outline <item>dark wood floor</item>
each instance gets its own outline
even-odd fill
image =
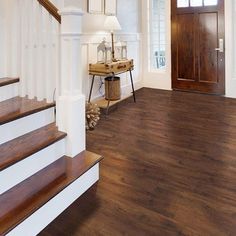
[[[86,193],[39,235],[44,236],[117,235],[156,235],[160,236],[171,235],[197,235],[201,236],[236,235],[236,100],[198,94],[144,89],[137,92],[137,104],[133,104],[131,98],[128,104],[122,105],[106,119],[103,118],[95,130],[87,134],[87,149],[103,155],[105,158],[101,164],[101,178],[97,187]]]

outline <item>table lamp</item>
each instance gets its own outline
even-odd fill
[[[112,46],[112,61],[118,61],[115,58],[114,40],[114,31],[121,30],[121,27],[118,20],[116,16],[107,16],[105,20],[104,25],[105,30],[109,30],[111,32]]]

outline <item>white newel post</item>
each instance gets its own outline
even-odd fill
[[[83,13],[80,9],[68,7],[59,12],[62,18],[61,25],[61,58],[60,62],[61,72],[60,91],[57,103],[57,123],[59,130],[67,133],[66,148],[66,155],[73,157],[85,150],[85,97],[82,93],[82,83],[81,50],[81,25]]]

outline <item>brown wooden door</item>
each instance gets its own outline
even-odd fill
[[[192,0],[187,1],[171,0],[172,40],[172,88],[174,89],[200,92],[214,94],[225,94],[225,62],[224,43],[225,39],[224,34],[224,0],[212,1],[206,0],[198,1],[201,6],[195,7],[190,6],[196,1]],[[181,2],[188,5],[185,5],[180,7]],[[215,4],[210,6],[205,6],[208,4]]]

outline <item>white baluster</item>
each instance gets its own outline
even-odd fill
[[[6,18],[5,16],[6,12],[5,7],[5,3],[6,2],[0,1],[0,30],[1,28],[0,35],[1,50],[0,57],[0,78],[3,77],[5,77],[5,64],[6,52],[5,41],[6,29],[7,31],[6,22]]]
[[[20,4],[21,14],[21,57],[20,64],[21,62],[20,83],[20,94],[22,97],[27,95],[27,73],[25,63],[26,65],[27,56],[27,52],[26,54],[27,49],[26,48],[27,30],[26,24],[27,22],[27,14],[28,16],[27,7],[27,1],[29,0],[21,0],[21,6]]]
[[[18,12],[18,1],[12,1],[12,0],[8,2],[8,7],[12,10],[10,14],[10,11],[8,16],[9,26],[9,33],[8,44],[9,49],[8,56],[9,57],[8,64],[8,76],[12,77],[16,77],[19,76],[18,69],[18,57],[19,53],[18,49],[18,45],[19,39],[18,41],[19,34],[19,30],[18,32],[19,27]]]
[[[37,99],[40,101],[44,99],[44,95],[43,93],[44,89],[43,74],[43,60],[44,60],[42,51],[43,47],[43,7],[37,1],[36,7],[37,11],[36,12],[36,19],[37,37],[37,47],[36,52],[37,58],[35,75],[36,77],[36,86],[37,84],[36,95]]]
[[[8,30],[6,32],[6,45],[7,51],[5,57],[6,55],[6,72],[8,76],[11,72],[11,52],[12,50],[11,45],[12,47],[11,42],[11,31],[12,23],[12,19],[10,18],[9,11],[6,14],[6,26]],[[7,1],[7,3],[5,3],[7,7],[7,10],[12,8],[12,1]]]
[[[41,70],[42,75],[41,82],[41,93],[43,98],[45,98],[45,87],[46,79],[45,75],[46,61],[46,49],[47,51],[46,38],[47,34],[46,29],[46,21],[45,16],[46,18],[46,12],[44,8],[42,8],[42,20],[41,18],[42,24],[42,34],[41,55],[42,59]]]
[[[45,87],[46,93],[46,98],[48,102],[52,102],[53,100],[53,82],[54,78],[53,77],[53,73],[52,73],[55,68],[53,68],[53,59],[52,52],[53,54],[52,45],[52,34],[53,34],[52,30],[53,30],[52,26],[52,22],[53,20],[51,15],[47,14],[47,39],[46,37],[47,43],[47,55],[46,62],[47,60],[46,71],[46,89]]]
[[[54,25],[54,29],[53,36],[54,40],[53,40],[55,45],[54,52],[54,56],[55,68],[54,73],[53,75],[55,79],[54,84],[55,82],[55,89],[56,87],[55,94],[54,98],[56,101],[59,95],[60,89],[60,71],[59,67],[60,59],[60,46],[59,48],[60,42],[59,34],[60,30],[60,26],[57,21],[56,23],[55,21]]]
[[[34,54],[33,45],[33,28],[36,26],[32,24],[34,23],[33,7],[33,1],[35,0],[28,0],[28,14],[29,18],[27,26],[28,28],[28,38],[27,42],[28,48],[27,47],[28,63],[26,64],[27,68],[27,80],[28,84],[27,88],[27,94],[30,99],[32,99],[35,97],[34,90],[34,72],[33,74],[34,67],[33,69],[34,62],[33,64],[34,57],[33,52]]]
[[[16,43],[17,47],[17,51],[18,55],[17,53],[16,69],[16,76],[18,77],[20,76],[21,68],[21,19],[20,15],[21,11],[21,1],[19,0],[17,0],[17,30],[16,35],[17,33],[17,39]]]
[[[55,101],[58,97],[58,93],[60,88],[59,87],[59,54],[60,56],[59,51],[59,31],[60,27],[57,21],[54,20],[53,23],[53,29],[52,40],[53,46],[52,44],[53,50],[53,54],[52,52],[53,57],[52,60],[53,64],[53,68],[54,68],[52,73],[53,83],[53,90],[55,93],[53,98]]]
[[[31,28],[32,26],[31,32],[32,36],[31,37],[31,45],[30,43],[31,49],[32,67],[31,76],[32,76],[31,80],[32,92],[32,96],[33,98],[37,96],[37,79],[36,74],[38,57],[37,52],[37,41],[38,36],[37,25],[37,1],[33,0],[32,1],[32,13]]]

